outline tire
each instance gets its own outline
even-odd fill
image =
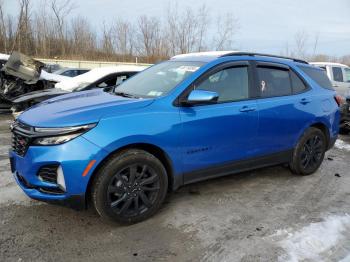
[[[317,171],[321,164],[324,158],[327,147],[327,142],[325,134],[318,128],[311,127],[305,131],[294,150],[293,154],[292,159],[289,166],[293,173],[304,176],[312,174]]]
[[[159,209],[165,198],[168,187],[168,179],[166,171],[161,162],[154,156],[146,151],[134,149],[123,151],[109,159],[99,170],[92,184],[91,192],[93,205],[100,216],[105,219],[114,221],[123,224],[133,224],[147,219],[153,215]]]

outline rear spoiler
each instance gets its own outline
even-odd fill
[[[36,83],[39,79],[41,73],[41,69],[44,67],[44,63],[29,57],[23,54],[14,51],[11,55],[6,63],[2,69],[6,74],[14,76],[19,78],[23,80],[28,84],[32,84]]]

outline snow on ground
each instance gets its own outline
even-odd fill
[[[348,255],[344,258],[339,261],[340,262],[350,262],[350,254]]]
[[[349,234],[350,228],[350,215],[346,214],[347,215],[335,215],[327,217],[324,221],[311,224],[295,232],[292,230],[280,230],[273,236],[284,236],[278,243],[285,251],[287,253],[279,258],[280,261],[284,261],[295,262],[307,260],[316,261],[328,261],[327,257],[332,255],[334,249],[346,249],[346,247],[342,246],[342,242],[348,237],[344,234]],[[341,261],[346,262],[350,261],[350,254]]]
[[[335,147],[339,149],[346,149],[344,150],[350,151],[350,144],[347,143],[340,139],[338,139],[335,144]]]
[[[0,156],[7,156],[9,151],[10,146],[6,145],[0,145]]]

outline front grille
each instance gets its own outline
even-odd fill
[[[56,184],[57,182],[57,171],[58,165],[47,165],[49,166],[44,166],[39,169],[38,174],[37,174],[40,179],[45,182],[54,183]]]
[[[12,137],[12,150],[16,153],[21,156],[24,156],[26,153],[31,141],[31,137],[33,133],[34,128],[18,121],[16,121],[11,125]]]
[[[14,131],[12,134],[12,150],[16,153],[21,156],[24,156],[26,153],[30,143],[30,138],[23,135],[19,134]]]

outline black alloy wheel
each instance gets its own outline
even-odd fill
[[[319,163],[322,157],[323,152],[324,148],[324,141],[317,135],[315,135],[311,137],[305,142],[301,155],[301,163],[302,167],[306,170],[310,169],[314,169]]]
[[[326,137],[323,131],[315,127],[311,127],[307,129],[299,140],[293,152],[293,156],[289,165],[292,172],[301,175],[309,175],[315,172],[320,166],[324,158],[327,147],[327,142]]]
[[[107,194],[108,203],[114,212],[120,215],[132,216],[136,216],[145,212],[153,205],[156,200],[160,190],[160,186],[159,177],[152,168],[146,164],[134,164],[124,168],[116,174],[112,178],[108,187]]]
[[[101,217],[124,224],[130,224],[142,221],[150,217],[159,209],[165,198],[168,188],[168,178],[166,170],[160,160],[153,155],[145,151],[137,149],[130,149],[121,152],[113,156],[103,164],[96,174],[91,186],[91,198],[95,208]]]

